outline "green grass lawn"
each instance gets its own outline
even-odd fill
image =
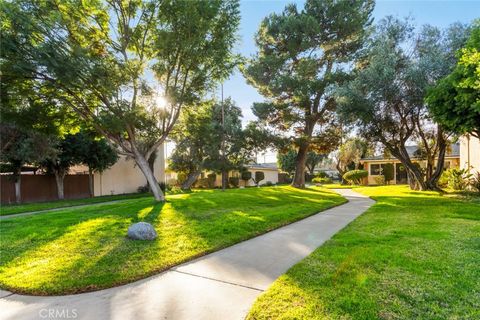
[[[66,200],[59,200],[55,201],[34,203],[6,205],[0,205],[0,215],[8,215],[36,211],[46,210],[80,205],[89,204],[93,204],[98,203],[118,200],[133,199],[145,197],[150,196],[147,194],[143,194],[135,193],[137,194],[114,195],[80,199]]]
[[[350,189],[363,188],[366,186],[354,185],[345,185],[337,183],[333,183],[335,184],[325,184],[321,186],[327,189]]]
[[[407,186],[387,186],[355,189],[377,200],[375,205],[305,259],[293,267],[276,281],[256,302],[250,312],[248,319],[480,319],[480,203],[472,199],[464,200],[440,195],[433,192],[411,192]]]
[[[59,211],[1,221],[0,287],[11,291],[32,294],[63,294],[95,290],[129,282],[161,271],[174,265],[233,244],[305,217],[327,208],[343,203],[345,199],[325,189],[315,188],[300,190],[288,186],[276,187],[235,189],[224,192],[216,189],[169,196],[166,204],[154,204],[152,197],[128,200],[121,203],[88,206],[84,208]],[[130,223],[146,220],[155,226],[159,237],[154,241],[134,241],[126,238],[127,229]]]

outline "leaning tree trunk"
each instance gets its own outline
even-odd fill
[[[201,173],[201,169],[199,169],[189,173],[186,180],[182,183],[181,188],[183,190],[189,190],[198,178],[198,177]]]
[[[424,180],[424,176],[421,171],[421,169],[412,162],[405,148],[401,150],[395,150],[389,149],[392,154],[402,163],[407,171],[407,176],[408,174],[410,188],[413,190],[427,190],[427,186]]]
[[[56,180],[57,192],[57,196],[59,200],[63,200],[64,198],[64,178],[66,173],[65,170],[54,170],[55,180]]]
[[[137,164],[144,175],[148,183],[150,189],[156,201],[165,201],[165,197],[150,167],[148,162],[142,154],[136,149],[134,149],[134,158]]]
[[[305,166],[308,149],[308,144],[304,143],[299,147],[296,159],[296,164],[294,178],[291,185],[297,188],[304,188],[305,186]]]
[[[408,179],[409,186],[411,190],[419,190],[419,185],[417,179],[414,174],[411,170],[406,168]]]
[[[148,162],[150,169],[154,175],[155,169],[154,171],[154,166],[157,156],[157,151],[154,151],[150,156],[148,160]]]
[[[155,175],[155,163],[157,156],[157,151],[154,151],[149,157],[147,161],[150,169],[153,175],[154,177]],[[152,192],[151,188],[149,186],[149,191]]]
[[[404,160],[400,159],[400,160],[405,167],[407,171],[407,174],[409,178],[409,184],[411,189],[414,190],[427,190],[427,188],[426,184],[424,180],[424,175],[422,174],[421,169],[414,164],[408,159],[409,160]]]
[[[441,135],[439,134],[437,138],[438,148],[438,155],[436,164],[436,168],[432,175],[427,179],[426,183],[428,190],[441,191],[442,191],[440,187],[438,186],[438,182],[443,171],[444,167],[445,155],[446,155],[447,143],[446,139]]]

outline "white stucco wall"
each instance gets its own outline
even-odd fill
[[[146,179],[139,168],[132,159],[127,160],[124,156],[120,156],[120,157],[116,164],[102,173],[96,173],[94,176],[94,195],[97,196],[118,194],[133,193],[137,192],[138,187],[146,185],[147,183]],[[165,177],[164,150],[163,145],[158,148],[157,157],[154,166],[154,172],[155,176],[159,182],[164,181]]]
[[[265,177],[266,178],[259,183],[261,185],[267,184],[265,183],[270,182],[272,182],[274,184],[278,183],[278,170],[257,169],[249,169],[248,172],[249,170],[252,174],[252,178],[254,178],[255,174],[256,171],[260,171],[264,172]],[[248,185],[251,186],[255,186],[255,183],[252,181],[254,180],[250,180]]]
[[[463,135],[460,139],[460,166],[462,169],[472,167],[474,167],[470,169],[474,172],[480,172],[480,140],[472,136],[468,137]]]
[[[248,171],[252,173],[252,178],[254,178],[255,174],[256,171],[260,171],[264,172],[265,178],[265,179],[260,182],[260,186],[265,184],[269,181],[273,183],[274,184],[278,183],[278,170],[274,170],[261,168],[262,169],[248,169]],[[219,172],[216,176],[215,186],[219,187],[222,183],[221,179],[221,175]],[[241,177],[240,173],[236,171],[230,171],[228,177],[234,176]],[[255,186],[255,184],[252,179],[248,182],[247,186]],[[244,181],[240,179],[240,186],[244,186]],[[205,174],[206,178],[207,174]]]

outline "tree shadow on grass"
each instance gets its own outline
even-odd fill
[[[36,289],[48,293],[57,293],[89,291],[129,282],[157,273],[169,267],[209,252],[214,251],[307,216],[320,210],[318,201],[319,197],[297,197],[298,193],[278,188],[265,188],[260,192],[248,193],[236,192],[220,197],[218,192],[201,192],[179,196],[165,203],[154,203],[150,200],[140,200],[133,202],[119,204],[98,210],[94,208],[75,216],[74,220],[64,221],[59,224],[65,227],[55,237],[44,240],[52,247],[61,246],[70,241],[76,242],[68,251],[75,257],[67,263],[47,268],[43,283]],[[146,221],[152,223],[157,230],[158,238],[154,241],[137,241],[126,239],[126,231],[131,222]],[[44,253],[36,252],[39,248],[30,246],[27,251],[31,253],[25,259],[41,260]],[[274,215],[264,215],[262,210],[268,210],[273,207],[278,207]],[[104,223],[89,225],[89,220],[106,219]],[[295,203],[302,204],[304,212],[299,214]],[[282,210],[290,210],[289,215],[278,214]],[[308,211],[308,202],[312,202],[312,210]],[[333,198],[326,198],[329,207]],[[64,240],[66,231],[70,240]],[[24,256],[26,252],[20,252],[19,256]],[[65,254],[59,252],[59,259]]]
[[[143,209],[138,212],[133,222],[137,222],[142,221],[149,222],[151,223],[157,220],[161,213],[165,205],[165,202],[153,202],[152,205]]]
[[[4,267],[17,258],[30,251],[35,250],[39,247],[47,243],[63,236],[67,232],[65,228],[60,226],[54,228],[50,225],[46,224],[43,226],[31,226],[23,229],[20,234],[14,232],[16,228],[23,228],[23,222],[15,221],[14,219],[3,221],[0,225],[0,234],[1,232],[0,243],[1,250],[0,259],[0,267]]]
[[[49,287],[49,282],[68,281],[69,274],[81,274],[88,261],[97,259],[109,253],[101,251],[106,250],[115,242],[115,230],[119,228],[125,228],[125,234],[130,221],[137,219],[138,208],[152,203],[151,200],[140,199],[129,203],[113,204],[100,208],[92,206],[80,211],[61,211],[34,216],[24,217],[1,221],[2,237],[0,265],[3,269],[3,277],[14,269],[16,274],[27,272],[23,281],[19,276],[17,283],[30,282],[30,276],[34,277],[33,268],[37,268],[44,276],[37,272],[37,282],[44,278],[46,283],[30,292],[35,293],[35,290],[43,290],[41,286]],[[153,204],[153,206],[142,220],[154,221],[159,216],[164,204]],[[58,263],[49,262],[51,258],[60,259]],[[100,219],[105,221],[98,225],[94,222]],[[80,252],[79,256],[75,255],[74,250]],[[72,261],[62,260],[63,256]],[[75,258],[67,258],[73,254]],[[104,233],[106,237],[98,234]],[[81,235],[75,235],[81,231]]]

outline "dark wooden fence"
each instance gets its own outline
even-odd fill
[[[54,175],[21,175],[21,203],[58,200],[56,183]],[[73,199],[86,198],[90,196],[89,189],[88,175],[84,174],[79,175],[66,175],[64,182],[64,193],[65,199]],[[13,179],[7,175],[0,175],[1,204],[6,204],[15,203],[15,188]]]
[[[278,183],[280,184],[284,184],[291,183],[292,179],[289,177],[287,173],[278,173]]]

